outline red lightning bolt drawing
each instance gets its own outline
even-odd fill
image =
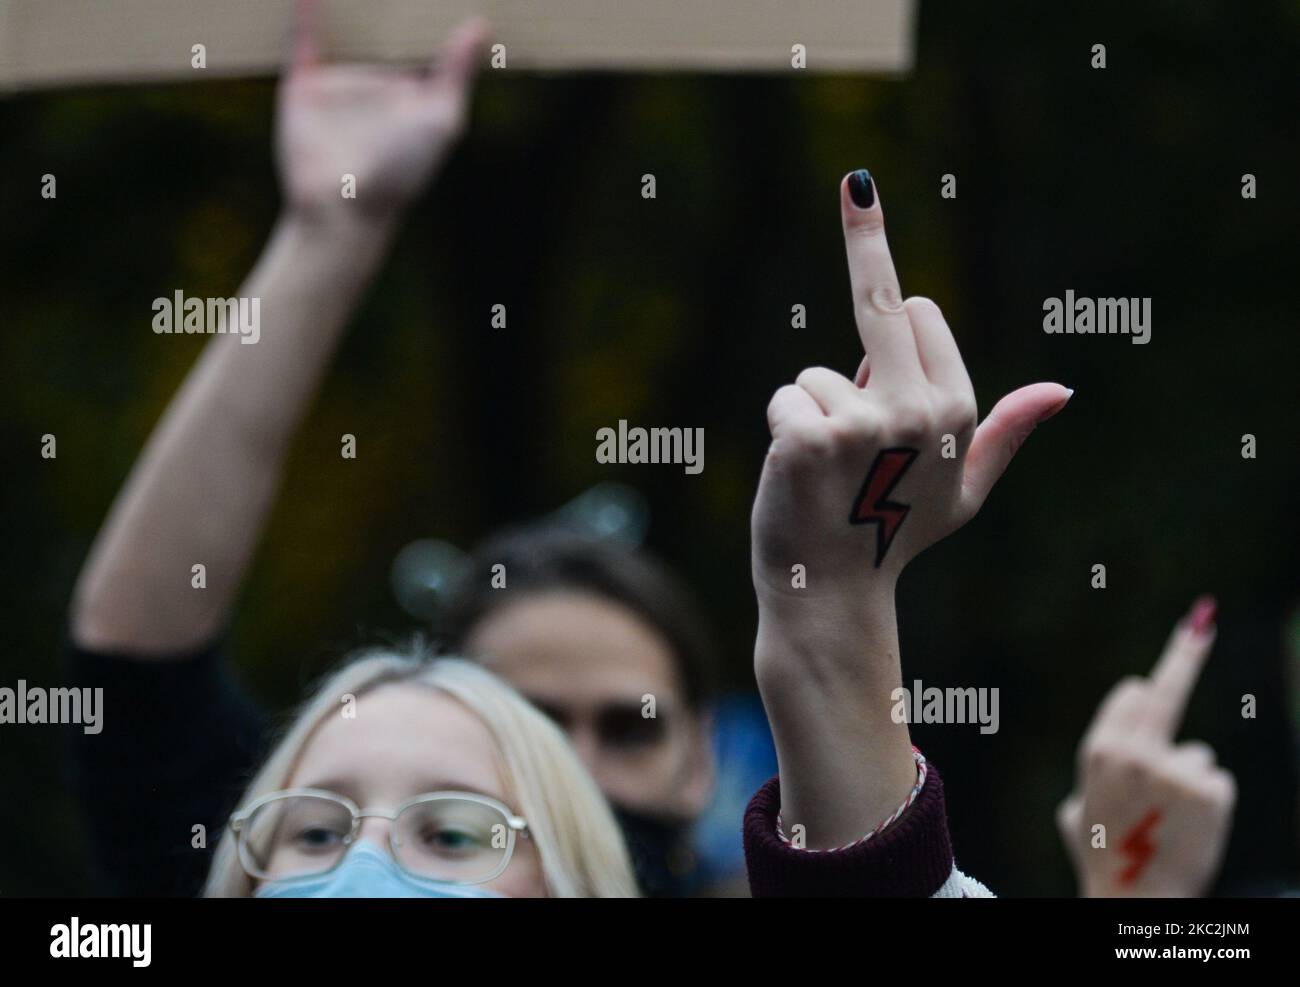
[[[1150,838],[1150,832],[1163,816],[1159,809],[1153,809],[1126,835],[1121,845],[1121,850],[1132,859],[1118,877],[1119,883],[1123,885],[1132,885],[1145,869],[1156,852],[1156,846]]]
[[[872,465],[851,511],[849,520],[851,524],[878,523],[875,566],[879,567],[898,530],[911,507],[886,499],[919,453],[912,448],[901,447],[884,450],[879,453]]]

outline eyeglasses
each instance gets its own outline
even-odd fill
[[[496,800],[479,794],[447,791],[420,795],[400,805],[394,812],[362,811],[352,800],[333,792],[305,788],[269,793],[232,815],[229,828],[235,833],[240,864],[249,876],[261,880],[323,874],[337,866],[358,835],[363,819],[373,817],[390,819],[389,848],[398,865],[412,876],[463,884],[482,884],[502,874],[511,859],[517,835],[527,836],[527,822]]]

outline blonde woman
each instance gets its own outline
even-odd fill
[[[612,813],[558,728],[494,675],[479,666],[456,659],[431,657],[420,646],[364,652],[345,664],[313,693],[254,778],[219,844],[204,892],[209,896],[306,897],[625,897],[637,894],[628,858]]]

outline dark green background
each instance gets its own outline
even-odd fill
[[[499,523],[540,515],[603,478],[633,482],[651,498],[651,543],[686,572],[717,622],[733,685],[748,685],[754,614],[748,571],[748,512],[766,440],[764,408],[772,390],[816,362],[851,372],[858,363],[835,188],[845,171],[866,165],[878,178],[905,293],[936,298],[953,324],[985,411],[1006,390],[1050,378],[1078,389],[1068,409],[1033,435],[977,520],[913,564],[900,592],[905,679],[1001,688],[1002,731],[990,738],[964,726],[918,726],[916,741],[944,769],[958,863],[1004,895],[1072,892],[1052,813],[1071,781],[1075,745],[1098,700],[1120,675],[1148,670],[1173,622],[1202,590],[1221,598],[1221,638],[1191,708],[1187,731],[1212,743],[1239,778],[1240,802],[1223,888],[1294,879],[1297,857],[1295,759],[1283,693],[1282,622],[1296,601],[1296,325],[1299,5],[1166,2],[1142,4],[922,6],[917,70],[903,81],[838,77],[531,77],[489,73],[479,89],[470,136],[411,217],[309,417],[233,631],[233,655],[260,696],[283,707],[344,646],[407,624],[388,591],[388,563],[402,544],[432,534],[468,545]],[[231,296],[257,255],[278,209],[270,149],[272,84],[262,80],[24,95],[0,101],[0,289],[4,475],[1,684],[57,685],[61,621],[77,569],[111,498],[202,340],[152,334],[150,301],[181,286],[189,296]],[[78,893],[88,886],[77,817],[64,789],[55,727],[0,727],[0,895]],[[1080,295],[1152,297],[1153,341],[1044,335],[1041,302],[1070,288]],[[617,422],[706,428],[706,471],[596,464],[594,430]],[[358,461],[339,459],[340,433],[359,436]],[[509,329],[490,329],[489,308],[508,305]],[[40,436],[58,436],[58,460],[40,459]],[[1109,68],[1090,69],[1092,44],[1107,44]],[[1090,566],[1108,566],[1108,589],[1090,589]],[[1258,720],[1238,715],[1245,692],[1259,697]],[[958,199],[939,198],[942,174],[957,175]],[[39,197],[44,172],[58,176],[58,199]],[[640,198],[642,174],[657,175],[658,199]],[[1258,459],[1239,456],[1245,432],[1258,436]],[[1258,199],[1240,198],[1245,172],[1258,176]],[[808,306],[808,328],[790,328],[794,303]]]

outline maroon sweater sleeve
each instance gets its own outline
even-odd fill
[[[773,777],[753,796],[744,815],[744,849],[750,886],[753,897],[930,897],[946,882],[954,866],[941,779],[933,763],[929,763],[925,786],[910,807],[894,824],[865,842],[841,851],[817,852],[792,849],[776,836],[776,818],[780,808],[779,778]]]

